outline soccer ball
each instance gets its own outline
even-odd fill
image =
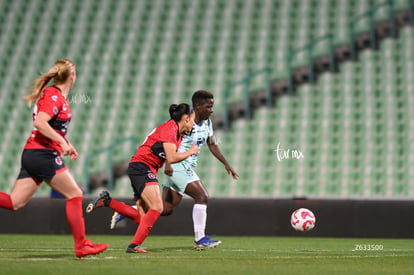
[[[293,228],[297,231],[299,231],[304,232],[309,231],[314,228],[315,224],[316,221],[315,216],[309,209],[303,208],[301,208],[294,211],[291,216],[291,224]]]

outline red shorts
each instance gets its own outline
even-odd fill
[[[64,162],[57,152],[52,150],[46,149],[24,149],[21,158],[21,167],[20,172],[17,179],[32,178],[39,186],[43,181],[50,182],[55,175],[62,172],[68,170],[65,166]]]

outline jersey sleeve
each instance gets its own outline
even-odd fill
[[[208,121],[208,136],[211,137],[214,135],[213,124],[210,118]]]
[[[58,94],[53,91],[52,89],[46,88],[43,92],[37,103],[37,113],[44,112],[48,114],[49,116],[53,118],[54,116],[58,114],[62,107],[62,102]]]
[[[177,141],[177,136],[178,126],[177,128],[174,121],[172,121],[174,123],[170,123],[171,121],[170,121],[161,126],[160,128],[159,137],[159,141],[162,142],[174,143],[174,145]]]

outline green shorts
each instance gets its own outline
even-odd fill
[[[181,163],[177,163],[179,164],[174,164],[172,165],[173,171],[173,175],[167,177],[167,182],[162,186],[167,187],[172,189],[178,193],[183,194],[185,191],[187,185],[192,182],[200,180],[200,179],[196,173],[191,166]]]

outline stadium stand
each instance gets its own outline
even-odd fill
[[[74,115],[68,135],[82,156],[77,162],[66,161],[80,184],[84,183],[84,164],[88,155],[125,137],[135,137],[137,146],[152,128],[167,117],[169,103],[187,102],[196,89],[210,90],[215,94],[217,115],[224,111],[223,98],[226,87],[259,69],[269,66],[275,79],[287,76],[287,58],[291,49],[303,46],[315,37],[329,33],[334,33],[335,44],[349,43],[349,21],[381,1],[332,1],[287,1],[220,0],[210,1],[137,1],[131,0],[119,1],[101,0],[60,2],[51,0],[14,1],[3,0],[0,11],[0,80],[2,84],[0,96],[0,172],[3,177],[0,190],[10,191],[19,169],[20,152],[31,126],[30,110],[21,99],[39,70],[44,71],[59,57],[68,57],[78,65],[78,81],[69,99]],[[230,132],[218,131],[223,151],[242,177],[238,182],[231,181],[221,166],[206,152],[202,154],[198,171],[213,197],[407,197],[414,195],[410,183],[414,158],[409,154],[414,133],[409,106],[412,102],[413,32],[411,28],[403,28],[397,40],[387,39],[377,51],[365,51],[360,54],[358,63],[343,63],[337,75],[323,74],[317,84],[301,86],[294,97],[282,97],[277,100],[275,108],[260,107],[255,111],[253,120],[235,120]],[[279,143],[282,148],[304,152],[304,159],[278,161],[275,149]],[[102,154],[91,162],[90,173],[99,173],[107,169],[107,156]],[[132,153],[130,144],[126,143],[114,150],[116,161],[127,161]],[[115,194],[130,195],[128,181],[124,178],[117,182]],[[395,0],[394,10],[408,9],[411,1]],[[237,89],[230,96],[234,102],[243,99],[243,89]],[[315,50],[316,55],[327,54],[327,43],[321,43]],[[304,66],[307,61],[306,54],[299,54],[294,66]],[[378,11],[375,20],[380,21],[387,17],[387,8]],[[366,19],[357,25],[359,31],[368,31],[369,25]],[[263,88],[260,83],[254,82],[251,90]],[[45,187],[38,195],[47,195],[49,190]]]

